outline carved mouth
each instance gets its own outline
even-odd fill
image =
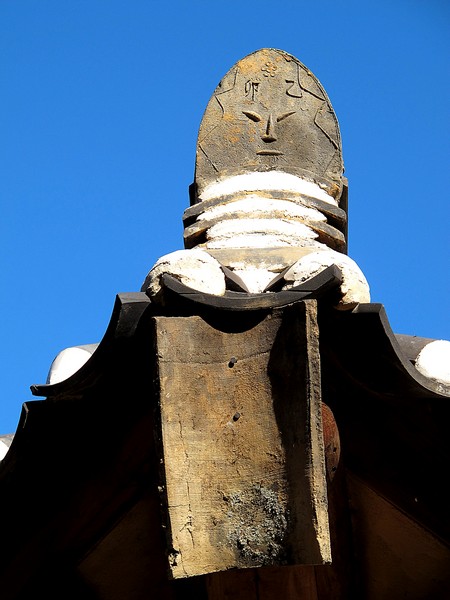
[[[261,151],[257,151],[257,155],[270,156],[276,156],[283,155],[283,152],[276,150],[259,150]]]

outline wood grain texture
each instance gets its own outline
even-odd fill
[[[321,564],[331,561],[320,396],[320,370],[315,300],[269,314],[246,331],[222,322],[208,323],[199,317],[178,318],[155,317],[160,394],[161,444],[164,482],[162,487],[166,510],[170,570],[174,579],[236,568],[291,564]]]

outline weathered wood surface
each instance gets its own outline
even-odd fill
[[[360,586],[359,597],[369,600],[408,598],[408,600],[447,600],[450,596],[450,548],[447,544],[406,514],[388,499],[373,489],[357,476],[348,473],[347,477],[349,497],[353,521],[355,552],[358,562]]]
[[[315,571],[315,567],[309,566],[296,565],[291,567],[270,567],[258,569],[251,569],[208,575],[206,582],[208,600],[223,600],[227,599],[240,600],[318,600]]]
[[[210,324],[198,317],[179,318],[155,317],[160,393],[161,437],[160,442],[163,471],[162,493],[166,512],[170,570],[174,579],[230,569],[287,564],[321,564],[331,561],[320,393],[320,369],[315,301],[306,301],[295,306],[270,314],[249,329],[226,328],[225,322]]]

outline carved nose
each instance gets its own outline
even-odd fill
[[[266,143],[268,143],[276,141],[274,120],[273,119],[272,113],[270,113],[266,125],[265,133],[261,136],[262,140]]]

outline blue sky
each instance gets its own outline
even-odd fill
[[[247,2],[116,0],[0,0],[0,168],[1,364],[0,433],[14,433],[23,402],[32,399],[29,385],[45,382],[49,365],[57,353],[68,346],[98,342],[105,332],[117,293],[138,291],[146,274],[159,256],[182,247],[182,214],[188,203],[188,187],[193,178],[196,137],[203,111],[219,80],[237,60],[262,47],[280,48],[296,56],[313,71],[327,91],[339,119],[349,188],[349,254],[361,266],[371,286],[372,301],[384,303],[394,332],[450,340],[449,305],[449,214],[448,181],[450,146],[449,107],[450,5],[446,0],[332,1]]]

